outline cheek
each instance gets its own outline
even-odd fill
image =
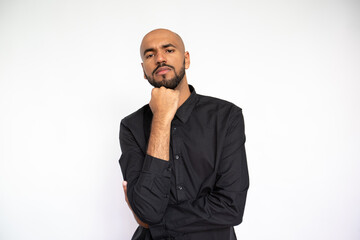
[[[143,68],[143,69],[146,75],[147,74],[148,75],[152,73],[152,69],[149,65],[145,65],[144,63]]]
[[[184,65],[184,58],[183,58],[180,56],[173,60],[174,65],[173,65],[177,70],[181,69]]]

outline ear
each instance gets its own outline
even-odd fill
[[[144,75],[144,79],[146,79],[146,77],[144,67],[142,62],[141,64],[143,71]]]
[[[185,59],[185,69],[188,69],[190,66],[190,55],[188,51],[186,51],[184,55]]]

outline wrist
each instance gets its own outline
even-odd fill
[[[155,124],[159,126],[160,127],[169,127],[171,124],[171,122],[173,118],[174,117],[168,114],[167,115],[161,114],[155,114],[153,115],[152,124]]]

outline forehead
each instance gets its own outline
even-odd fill
[[[181,41],[177,35],[169,31],[154,31],[156,32],[151,32],[146,35],[143,39],[141,44],[140,51],[142,52],[147,49],[152,48],[158,48],[164,45],[171,44],[178,48],[181,48]]]

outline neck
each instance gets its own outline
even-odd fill
[[[180,92],[179,107],[184,103],[191,94],[189,88],[187,81],[186,74],[180,83],[176,88],[176,90],[178,90]]]

